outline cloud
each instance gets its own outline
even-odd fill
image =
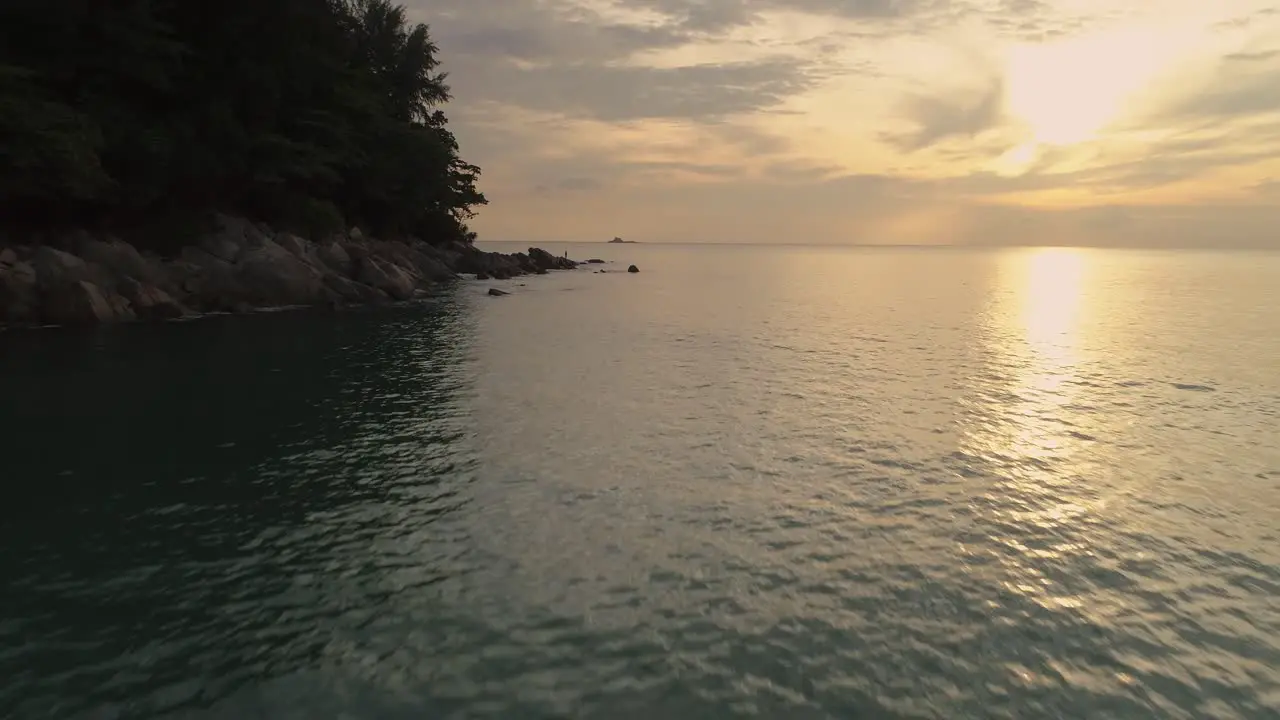
[[[557,192],[566,192],[571,193],[589,191],[598,189],[603,186],[599,180],[588,177],[567,177],[553,182],[548,185],[544,184],[535,186],[534,191],[540,194],[547,194]]]
[[[716,240],[842,242],[1169,244],[1275,242],[1264,221],[1277,218],[1280,134],[1280,45],[1270,33],[1280,14],[1251,0],[1225,0],[1192,12],[1184,0],[1157,0],[1123,7],[1089,0],[407,0],[413,18],[430,24],[456,97],[447,110],[466,157],[483,168],[482,187],[491,200],[475,223],[482,236],[532,240],[606,238],[619,234],[652,240]],[[1151,69],[1132,95],[1115,92],[1113,114],[1087,79],[1070,93],[1038,90],[1037,77],[1075,77],[1074,67],[1127,68],[1135,41]],[[1024,52],[1043,44],[1051,53]]]
[[[1191,88],[1180,97],[1163,113],[1165,121],[1194,118],[1203,119],[1242,118],[1255,115],[1280,112],[1280,66],[1273,65],[1247,69],[1238,68],[1239,60],[1228,56],[1207,81]],[[1250,63],[1260,65],[1258,61]]]
[[[938,5],[930,0],[624,0],[626,5],[658,12],[674,20],[684,27],[705,32],[713,32],[758,22],[763,13],[786,11],[807,13],[819,16],[858,20],[896,18],[918,14]]]
[[[907,151],[918,151],[952,138],[971,138],[998,125],[1003,117],[1004,86],[1000,78],[993,78],[981,90],[953,92],[945,96],[928,96],[911,98],[905,114],[916,128],[911,132],[886,136],[886,140]]]
[[[822,75],[796,60],[782,58],[762,61],[697,65],[669,68],[639,67],[612,67],[590,64],[580,64],[522,69],[509,66],[489,66],[472,73],[472,81],[481,83],[476,95],[536,110],[552,110],[569,114],[618,121],[645,118],[683,118],[710,119],[771,108],[813,87]]]
[[[1264,7],[1214,23],[1210,28],[1219,32],[1229,32],[1247,29],[1269,21],[1280,16],[1280,9],[1272,7]]]
[[[1240,52],[1228,54],[1223,58],[1228,61],[1252,63],[1255,62],[1266,62],[1280,57],[1280,50],[1267,50],[1269,51],[1247,52]]]

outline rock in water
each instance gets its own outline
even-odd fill
[[[554,269],[567,270],[577,268],[577,263],[565,257],[559,257],[552,255],[548,252],[539,248],[529,248],[528,255],[532,263],[536,268],[537,271],[542,271]]]
[[[639,273],[639,270],[637,266],[633,264],[628,267],[627,272],[630,273]]]
[[[495,288],[491,288],[487,291],[489,296],[497,297],[509,295],[509,293]]]

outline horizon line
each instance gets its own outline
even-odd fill
[[[1194,251],[1280,252],[1280,247],[1237,245],[1212,246],[1204,245],[1078,245],[1056,244],[935,244],[913,243],[834,243],[706,241],[630,241],[623,243],[595,240],[510,240],[476,239],[475,243],[496,243],[516,245],[547,243],[600,246],[634,245],[661,246],[715,246],[760,247],[848,248],[863,249],[939,249],[943,250],[1042,249],[1099,250]]]

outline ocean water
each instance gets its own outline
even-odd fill
[[[6,482],[0,521],[0,716],[15,718],[1247,718],[1280,718],[1280,254],[1251,253],[566,245],[549,250],[612,260],[605,269],[459,286],[423,306],[341,313],[297,312],[93,331],[0,333],[0,463]],[[485,297],[489,285],[511,289],[510,297]]]

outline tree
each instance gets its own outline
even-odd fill
[[[391,235],[418,234],[441,242],[472,238],[464,223],[485,199],[476,187],[480,169],[463,161],[441,108],[450,96],[427,25],[410,25],[404,8],[383,0],[225,0],[219,3],[194,3],[183,0],[61,0],[8,0],[0,6],[0,220],[21,218],[36,224],[53,225],[64,221],[117,228],[141,225],[164,213],[197,217],[215,210],[235,212],[317,234],[350,222]]]

